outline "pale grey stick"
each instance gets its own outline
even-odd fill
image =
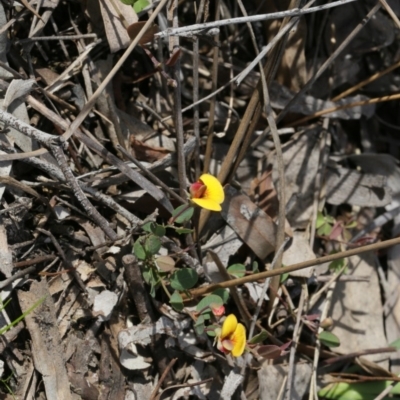
[[[306,9],[294,9],[286,11],[267,14],[262,14],[253,16],[233,18],[206,23],[196,24],[179,28],[172,29],[170,28],[160,32],[154,36],[158,37],[176,36],[191,32],[202,33],[212,28],[229,25],[242,23],[263,21],[265,20],[280,19],[286,17],[293,17],[300,16],[315,12],[320,11],[356,1],[357,0],[339,0],[334,2],[327,4]]]

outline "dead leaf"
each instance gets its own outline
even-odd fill
[[[146,23],[146,21],[139,21],[141,22],[136,22],[127,27],[127,32],[132,42],[143,28]],[[154,26],[149,27],[142,37],[139,41],[139,45],[143,45],[149,42],[153,41],[154,37],[155,34],[158,33],[159,29],[157,25],[152,25]]]
[[[376,207],[382,207],[390,203],[392,199],[390,191],[388,189],[386,176],[361,173],[357,171],[337,166],[333,168],[329,166],[326,170],[326,201],[331,204],[338,205],[346,203],[359,206]]]
[[[39,282],[33,281],[28,292],[18,291],[18,296],[20,305],[23,312],[27,311],[31,306],[41,298],[45,297],[45,301],[25,317],[25,321],[31,337],[32,342],[32,352],[35,368],[42,376],[47,398],[61,400],[73,400],[70,390],[70,385],[65,365],[64,353],[59,351],[62,348],[60,335],[58,329],[58,324],[53,301],[48,289],[46,277]]]
[[[280,364],[272,365],[266,360],[262,365],[261,369],[258,372],[258,377],[260,385],[259,393],[260,393],[259,400],[276,400],[281,392],[281,388],[284,381],[288,374],[288,366]],[[303,362],[295,362],[293,373],[293,387],[291,400],[302,400],[304,395],[308,392],[312,370],[311,364]]]
[[[130,138],[130,144],[132,152],[135,158],[140,161],[144,161],[152,163],[161,159],[170,153],[170,151],[160,147],[154,147],[150,146],[143,142],[137,139],[132,135]]]
[[[320,143],[322,134],[320,128],[315,128],[300,133],[294,136],[292,140],[284,145],[282,149],[285,168],[285,197],[287,206],[286,217],[292,229],[305,229],[310,222],[313,212],[313,206],[315,194],[315,184],[319,166],[320,158]],[[268,158],[268,164],[273,165],[273,177],[274,186],[278,188],[278,174],[275,154],[273,151]]]
[[[282,263],[285,265],[290,265],[298,263],[309,260],[315,259],[316,257],[310,246],[309,242],[305,233],[300,231],[294,231],[293,236],[290,247],[284,251],[283,256]],[[292,276],[310,278],[315,268],[309,267],[298,271],[291,272],[290,275]]]
[[[354,256],[349,259],[349,276],[370,276],[369,281],[338,281],[333,294],[332,303],[332,307],[329,314],[332,318],[334,322],[332,333],[340,339],[340,346],[334,349],[340,354],[345,354],[375,348],[385,347],[388,346],[384,330],[380,288],[375,265],[375,255],[371,253],[365,253],[360,256]],[[387,354],[377,354],[365,356],[367,359],[379,363],[387,369],[389,355]]]
[[[100,315],[104,321],[108,320],[111,316],[113,310],[118,300],[118,296],[113,292],[105,290],[99,294],[95,297],[94,301],[93,310],[94,315]]]
[[[32,79],[22,80],[24,79],[13,79],[8,87],[3,103],[4,110],[7,110],[10,104],[15,100],[19,98],[23,98],[30,93],[34,84],[37,83]]]
[[[222,210],[221,215],[225,220],[240,237],[254,252],[262,261],[275,250],[277,226],[269,216],[252,202],[248,196],[239,192],[228,184],[225,188],[225,199]]]
[[[129,46],[130,39],[126,30],[128,25],[136,22],[138,18],[132,6],[124,4],[120,1],[104,0],[99,0],[105,31],[111,52],[112,54]]]

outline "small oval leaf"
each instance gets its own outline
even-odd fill
[[[175,266],[175,261],[172,257],[168,256],[160,256],[155,259],[155,262],[157,266],[161,271],[166,272],[170,272],[174,270]]]
[[[254,344],[256,344],[261,343],[268,338],[268,334],[267,331],[263,330],[258,334],[256,335],[247,343]]]
[[[183,268],[176,271],[172,274],[170,282],[171,282],[171,287],[176,290],[182,291],[190,289],[197,283],[198,277],[197,272],[189,268]]]
[[[340,346],[340,341],[338,337],[332,333],[327,331],[322,331],[318,336],[318,337],[322,344],[323,344],[329,347],[336,347]]]
[[[209,295],[205,297],[197,304],[196,309],[197,312],[209,312],[211,306],[216,307],[221,306],[223,305],[223,301],[221,297],[217,295],[213,294]]]
[[[234,276],[235,277],[239,278],[244,276],[246,272],[246,267],[242,264],[237,263],[239,264],[234,264],[228,267],[227,269],[228,273]]]
[[[170,303],[173,308],[177,311],[182,311],[184,307],[182,296],[176,291],[172,294],[172,295],[170,299]]]
[[[141,243],[141,238],[138,238],[135,242],[133,247],[133,251],[136,257],[140,260],[145,260],[146,258],[146,252],[142,244]]]
[[[184,204],[175,209],[172,213],[172,217],[175,218],[175,222],[181,224],[188,221],[192,218],[194,211],[194,207],[188,207],[188,205]]]
[[[159,237],[154,235],[151,235],[146,239],[145,244],[145,248],[146,252],[152,255],[155,255],[160,250],[161,246],[161,241]]]
[[[217,289],[211,293],[213,294],[211,295],[215,295],[221,297],[222,300],[225,305],[228,302],[230,294],[229,295],[229,290],[221,288],[220,289]]]
[[[152,225],[152,234],[153,232],[156,236],[161,237],[165,236],[166,232],[166,230],[164,226],[162,225],[156,224],[155,223],[153,227]]]

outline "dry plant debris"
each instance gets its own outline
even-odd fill
[[[400,397],[400,166],[400,105],[400,3],[396,0],[285,1],[168,0],[0,1],[0,399],[86,400],[175,399],[303,399],[370,400]]]

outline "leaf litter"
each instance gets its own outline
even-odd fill
[[[311,2],[302,9],[299,1],[265,1],[239,2],[102,0],[83,3],[52,1],[37,3],[0,3],[0,285],[2,304],[0,318],[0,397],[6,399],[165,399],[170,398],[233,399],[381,399],[399,394],[399,218],[399,61],[400,9],[396,1],[369,1]],[[211,174],[222,199],[222,212],[206,209],[214,188],[197,179],[203,174]],[[246,328],[247,343],[237,343],[244,335],[220,333],[228,317]],[[262,50],[266,54],[259,65],[246,70]],[[282,275],[280,268],[299,264],[294,271]],[[264,14],[274,17],[254,22],[253,16]],[[341,257],[342,252],[351,251],[352,258]]]

